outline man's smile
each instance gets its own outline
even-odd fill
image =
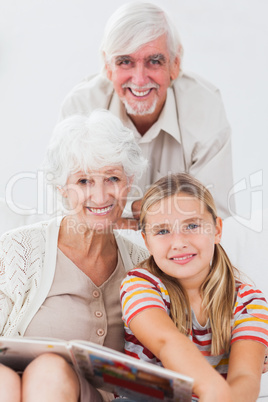
[[[113,204],[110,205],[106,207],[100,208],[89,207],[89,206],[86,207],[87,209],[88,210],[95,215],[105,215],[113,208]]]

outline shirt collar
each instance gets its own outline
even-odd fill
[[[181,136],[178,121],[177,110],[174,92],[172,88],[168,88],[166,101],[158,119],[148,131],[142,136],[137,132],[136,128],[128,116],[127,116],[125,108],[123,104],[120,100],[115,91],[113,95],[110,104],[109,110],[120,119],[125,126],[131,129],[134,133],[136,139],[140,142],[148,142],[156,138],[162,129],[164,131],[173,137],[177,142],[181,143]]]

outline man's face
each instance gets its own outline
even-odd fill
[[[161,111],[166,99],[167,91],[171,81],[177,77],[179,72],[179,63],[178,59],[171,63],[165,34],[155,40],[146,44],[135,52],[128,55],[123,54],[113,58],[110,64],[106,64],[107,77],[112,81],[114,88],[120,99],[124,104],[129,115],[138,116],[150,115],[156,121]]]

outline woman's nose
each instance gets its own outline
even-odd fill
[[[109,196],[105,187],[105,185],[101,184],[95,184],[91,190],[90,193],[90,198],[93,203],[100,206],[105,206]]]

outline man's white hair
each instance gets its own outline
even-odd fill
[[[65,185],[69,175],[80,171],[97,170],[106,166],[122,166],[128,178],[133,177],[138,179],[142,174],[147,165],[147,160],[143,157],[140,149],[136,142],[132,131],[125,127],[119,119],[107,110],[97,109],[90,114],[90,116],[76,115],[71,116],[58,123],[55,128],[47,150],[44,166],[48,182],[55,187]]]
[[[110,63],[112,58],[116,56],[130,54],[138,50],[139,48],[165,34],[167,38],[167,45],[171,62],[173,62],[177,56],[181,62],[183,51],[182,45],[177,31],[175,25],[164,10],[153,4],[133,1],[120,7],[112,14],[107,23],[104,32],[102,43],[100,48],[104,63]]]

